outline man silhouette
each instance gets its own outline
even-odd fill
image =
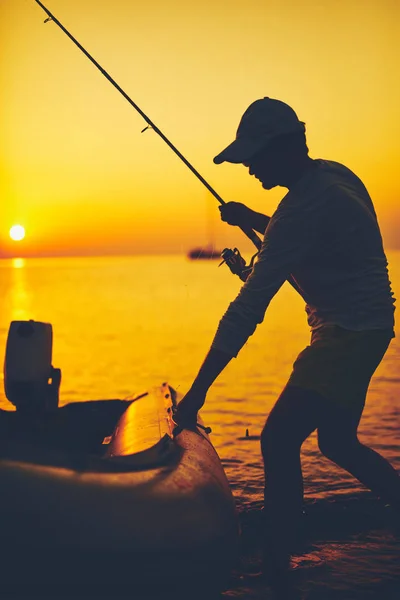
[[[305,134],[305,126],[287,104],[275,99],[263,98],[251,104],[241,119],[235,140],[213,160],[218,164],[224,162],[243,164],[266,190],[280,185],[289,189],[271,218],[256,212],[239,203],[231,202],[220,207],[222,219],[230,224],[250,227],[264,234],[261,251],[250,275],[220,321],[212,346],[189,391],[179,404],[175,419],[181,426],[194,427],[197,411],[203,406],[208,388],[262,321],[269,302],[287,279],[305,300],[308,322],[311,329],[311,342],[298,356],[287,384],[269,415],[261,436],[261,446],[265,469],[265,501],[264,570],[272,580],[282,575],[288,567],[294,533],[302,510],[303,484],[300,460],[300,448],[305,439],[317,428],[319,447],[323,454],[348,471],[387,502],[400,508],[400,478],[388,462],[376,452],[360,443],[357,432],[371,376],[382,359],[394,334],[394,304],[378,222],[370,196],[360,179],[346,167],[336,162],[309,158]]]

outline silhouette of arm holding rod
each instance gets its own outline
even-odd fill
[[[231,225],[251,228],[262,234],[264,234],[270,220],[270,217],[252,210],[243,204],[236,202],[229,202],[219,207],[222,221],[226,222]]]

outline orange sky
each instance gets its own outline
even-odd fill
[[[243,166],[213,164],[212,158],[233,139],[241,114],[253,100],[267,95],[288,102],[306,124],[310,155],[344,162],[363,179],[375,203],[387,247],[400,247],[400,185],[398,176],[400,153],[400,86],[398,72],[400,56],[400,3],[396,0],[247,0],[192,0],[148,0],[144,3],[121,0],[48,0],[44,2],[226,200],[236,200],[271,215],[286,190],[281,187],[267,193]],[[209,198],[206,190],[153,131],[140,132],[146,124],[54,23],[42,24],[46,16],[34,0],[0,0],[0,83],[2,91],[0,114],[0,256],[20,255],[185,252],[191,245],[206,242],[206,217],[211,201],[218,220],[217,202]],[[241,233],[216,221],[217,245],[239,244],[244,251],[251,248]],[[12,242],[7,232],[14,223],[25,225],[27,236],[23,242]]]

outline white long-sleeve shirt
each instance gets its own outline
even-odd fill
[[[327,324],[334,324],[350,330],[388,329],[394,326],[394,299],[388,275],[387,262],[378,223],[372,201],[362,181],[346,167],[336,162],[317,159],[314,166],[295,185],[282,200],[269,222],[258,258],[250,275],[220,321],[212,346],[235,357],[263,319],[268,305],[285,280],[289,279],[305,301],[308,322],[312,330]]]

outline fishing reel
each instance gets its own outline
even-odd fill
[[[224,262],[228,266],[232,273],[238,276],[241,280],[245,282],[250,274],[253,268],[254,261],[258,253],[254,254],[251,259],[249,265],[246,265],[245,259],[241,256],[240,251],[236,248],[233,249],[225,248],[221,253],[222,262],[218,266],[220,267]]]

